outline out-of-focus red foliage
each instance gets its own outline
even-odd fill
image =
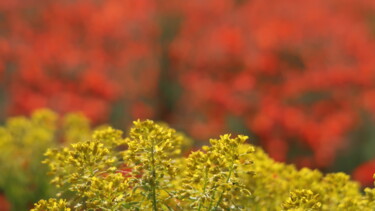
[[[327,1],[323,0],[290,1],[250,0],[248,1],[216,0],[202,1],[198,0],[182,1],[177,7],[183,15],[180,32],[170,46],[170,54],[176,74],[184,89],[175,118],[175,121],[187,128],[193,135],[202,139],[222,132],[228,116],[233,116],[243,119],[248,129],[257,135],[271,155],[278,160],[285,161],[289,142],[296,141],[304,144],[315,153],[311,164],[316,167],[325,167],[331,165],[338,151],[346,142],[347,134],[358,122],[359,111],[363,109],[375,114],[375,55],[374,16],[375,2],[366,0]]]
[[[4,195],[0,194],[0,211],[8,211],[12,210],[9,208],[11,207],[9,202],[7,200]]]
[[[61,112],[81,110],[95,122],[105,121],[113,110],[122,112],[111,114],[126,119],[159,117],[181,128],[198,140],[205,140],[229,130],[228,119],[236,119],[247,130],[259,138],[270,155],[280,161],[287,161],[291,144],[297,143],[313,152],[312,158],[307,155],[293,158],[298,163],[312,167],[326,167],[332,164],[339,150],[348,146],[348,133],[360,124],[362,111],[375,115],[375,0],[306,0],[302,1],[240,0],[196,0],[180,1],[146,0],[0,0],[0,75],[10,115],[28,113],[36,108],[49,107]],[[179,89],[180,96],[160,99],[162,83],[170,83],[163,77],[177,81]],[[162,105],[164,99],[174,101],[170,106]]]
[[[148,99],[153,99],[156,93],[157,80],[159,74],[157,49],[159,45],[157,41],[159,32],[155,20],[156,10],[155,0],[124,1],[110,0],[103,1],[87,0],[77,1],[55,0],[4,0],[0,5],[1,24],[0,29],[0,53],[1,57],[0,66],[0,74],[6,77],[7,93],[10,98],[9,105],[10,114],[30,113],[34,109],[42,107],[49,107],[61,112],[81,110],[95,122],[107,120],[113,101],[122,101],[124,107],[132,107],[134,103],[141,104]],[[4,73],[4,65],[8,72]],[[152,115],[152,110],[146,113]]]
[[[360,181],[363,186],[372,186],[374,183],[373,175],[375,171],[375,160],[371,160],[373,161],[369,161],[356,168],[354,172],[353,173],[353,179]]]

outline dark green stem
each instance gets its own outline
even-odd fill
[[[152,201],[153,211],[157,211],[158,210],[157,208],[156,191],[156,173],[155,166],[154,149],[155,151],[154,141],[152,141],[151,154],[151,175],[152,173],[151,187]]]
[[[208,181],[208,169],[206,166],[205,171],[205,181],[203,189],[203,196],[205,194]],[[202,202],[201,200],[198,208],[198,211],[200,211],[202,206]]]
[[[228,183],[230,179],[231,175],[233,171],[233,167],[234,161],[232,161],[230,170],[226,179],[226,183]],[[219,200],[218,200],[214,209],[215,211],[221,202],[224,192],[224,190],[223,190],[220,195]]]

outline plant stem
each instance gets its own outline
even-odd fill
[[[233,167],[234,161],[232,161],[230,170],[226,179],[226,183],[228,183],[230,179],[231,175],[233,171]],[[223,196],[224,190],[223,190],[220,195],[219,200],[218,200],[214,209],[215,211],[219,205],[221,201]]]
[[[153,139],[152,143],[151,152],[151,175],[152,173],[151,187],[152,201],[153,211],[157,211],[158,210],[157,208],[156,191],[156,178],[155,163],[154,152],[155,148],[154,144],[155,144]]]
[[[207,183],[208,183],[208,169],[209,168],[205,167],[205,181],[203,189],[203,195],[205,195]],[[198,211],[200,211],[202,206],[202,202],[201,200],[198,208]]]
[[[214,197],[215,199],[216,190],[215,190],[212,195],[212,199],[209,206],[208,210],[212,210],[211,209],[213,203]]]

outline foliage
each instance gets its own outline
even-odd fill
[[[222,133],[227,130],[244,134],[253,134],[270,156],[279,161],[292,162],[298,165],[331,170],[338,169],[349,172],[360,164],[374,159],[374,145],[375,87],[373,82],[375,77],[375,5],[373,0],[306,0],[302,1],[242,0],[199,0],[179,1],[151,0],[69,0],[0,0],[0,108],[7,111],[0,115],[2,121],[7,115],[30,114],[35,108],[48,107],[60,112],[81,111],[95,123],[109,122],[118,127],[127,127],[134,118],[154,118],[171,123],[199,141],[205,141]],[[363,171],[358,171],[358,179],[367,184]],[[372,172],[375,167],[366,165]]]
[[[233,0],[209,1],[192,0],[175,3],[174,8],[179,12],[181,21],[179,30],[168,47],[173,73],[182,88],[175,111],[175,124],[185,129],[195,138],[204,140],[231,127],[228,123],[232,119],[237,119],[237,128],[242,128],[241,133],[254,133],[266,151],[276,160],[296,163],[302,166],[311,166],[315,168],[326,168],[333,165],[338,154],[355,146],[365,145],[359,150],[364,155],[364,149],[372,149],[369,136],[362,133],[351,137],[357,128],[374,130],[374,124],[367,124],[364,117],[374,118],[374,61],[370,58],[374,56],[374,25],[375,3],[370,0],[353,1],[349,0],[308,0],[303,2],[262,0]],[[350,164],[344,161],[344,165],[356,166],[361,162],[374,158],[375,153],[370,151],[367,158],[357,158],[354,154],[348,160],[358,159],[357,163]],[[351,30],[344,30],[347,25],[356,26]],[[300,153],[304,149],[309,153]],[[197,51],[196,46],[203,46]],[[298,144],[299,149],[293,149]]]
[[[21,116],[9,118],[4,126],[0,127],[0,188],[11,203],[13,210],[25,210],[34,202],[46,197],[51,196],[54,191],[49,184],[50,178],[46,176],[47,168],[40,163],[43,159],[43,154],[48,148],[63,144],[69,144],[78,140],[87,138],[90,133],[89,123],[87,119],[81,115],[72,113],[60,118],[56,113],[49,110],[37,110],[28,118]]]
[[[80,1],[52,0],[3,0],[0,4],[0,73],[1,83],[4,87],[6,96],[6,109],[10,115],[31,113],[34,109],[47,107],[61,113],[81,111],[95,123],[107,121],[111,116],[113,121],[123,124],[132,115],[137,117],[150,116],[153,112],[149,104],[154,105],[155,92],[157,84],[156,80],[159,76],[157,48],[158,35],[157,22],[155,22],[156,4],[154,0],[126,1],[109,0],[103,1],[90,0]],[[114,107],[120,108],[120,113],[111,114]]]
[[[54,0],[3,0],[0,4],[0,76],[0,97],[3,101],[0,106],[6,108],[9,114],[27,114],[37,108],[48,107],[63,113],[70,111],[82,111],[94,122],[103,122],[109,119],[111,123],[123,127],[135,118],[158,118],[172,123],[185,131],[197,140],[205,140],[233,127],[257,136],[268,153],[277,160],[294,162],[301,166],[324,168],[331,166],[345,146],[354,145],[366,149],[372,149],[369,137],[360,133],[360,138],[350,136],[354,128],[374,127],[363,123],[362,111],[373,117],[375,113],[374,63],[374,29],[375,5],[372,0],[315,0],[276,2],[269,0],[208,0],[203,2],[199,0],[173,2],[160,0],[117,1],[113,0],[100,1],[94,0],[76,1]],[[373,159],[374,155],[372,151],[350,163],[348,170],[362,162]],[[294,154],[296,142],[308,151],[309,155]],[[196,46],[202,46],[200,50],[196,51]]]
[[[95,131],[91,139],[60,148],[50,149],[44,154],[48,157],[44,162],[50,166],[50,173],[55,177],[52,181],[60,191],[54,199],[42,200],[35,204],[33,211],[50,210],[204,210],[347,210],[375,210],[375,189],[367,188],[364,194],[360,192],[359,183],[350,180],[349,176],[343,173],[333,173],[325,175],[318,171],[305,168],[298,170],[294,166],[277,162],[268,157],[261,149],[245,143],[248,137],[241,135],[234,137],[228,134],[210,140],[210,146],[204,146],[199,150],[191,152],[187,157],[181,156],[181,144],[185,137],[165,125],[156,123],[150,120],[142,121],[137,120],[134,124],[127,137],[122,137],[122,131],[109,127]]]

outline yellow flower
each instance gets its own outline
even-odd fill
[[[71,209],[67,207],[67,203],[66,200],[60,199],[58,200],[54,198],[52,198],[47,201],[45,200],[41,200],[37,203],[35,204],[33,209],[30,210],[32,211],[70,211]]]
[[[142,121],[137,120],[130,130],[127,137],[122,137],[123,132],[109,127],[103,128],[95,131],[91,138],[79,141],[66,147],[48,149],[45,154],[47,158],[44,163],[48,164],[53,183],[60,189],[58,199],[42,200],[36,204],[34,210],[62,210],[66,209],[83,210],[205,210],[292,210],[296,211],[309,210],[362,210],[369,211],[375,209],[375,189],[366,188],[363,195],[357,183],[350,180],[349,176],[343,173],[333,173],[325,175],[318,171],[305,168],[298,170],[294,166],[274,161],[261,149],[245,143],[248,137],[242,136],[233,137],[229,134],[222,135],[219,139],[210,139],[210,146],[203,146],[202,150],[192,151],[187,158],[180,155],[185,137],[164,124],[158,124],[150,120]],[[11,136],[9,131],[0,129],[0,137],[4,137],[3,142],[8,142]],[[29,123],[20,118],[20,125],[27,128]]]
[[[297,189],[291,192],[290,191],[290,195],[282,205],[283,209],[286,210],[312,210],[310,211],[316,210],[320,210],[322,205],[320,201],[319,200],[319,194],[314,194],[311,190],[305,189]]]
[[[46,175],[47,168],[40,163],[43,159],[43,153],[49,148],[55,147],[78,137],[85,137],[86,133],[90,133],[90,129],[88,121],[84,121],[80,126],[77,124],[70,124],[63,123],[63,125],[57,124],[62,121],[64,122],[70,116],[75,116],[75,120],[69,122],[81,122],[84,117],[73,114],[68,114],[61,118],[55,113],[47,109],[41,109],[33,112],[31,117],[18,116],[7,119],[4,125],[0,127],[0,188],[6,193],[6,197],[12,202],[12,207],[16,210],[24,210],[37,198],[50,197],[53,192],[53,188],[49,184],[49,179]],[[52,171],[56,170],[59,166],[51,164]],[[75,136],[71,135],[71,131],[75,131]],[[58,177],[54,180],[58,183]],[[80,130],[85,127],[85,130]]]

